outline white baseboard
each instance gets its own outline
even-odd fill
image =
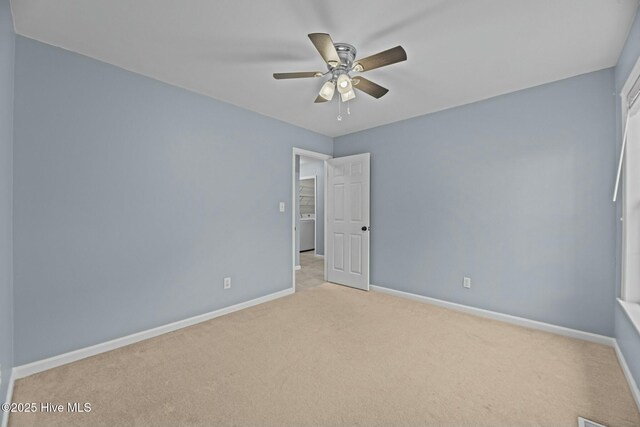
[[[15,380],[40,372],[147,339],[212,319],[227,314],[289,295],[294,293],[294,288],[290,288],[238,304],[134,334],[85,348],[13,368],[10,375],[6,401],[11,402]],[[640,409],[640,390],[631,373],[624,357],[615,339],[613,338],[509,315],[396,290],[379,286],[371,285],[371,290],[435,305],[508,323],[602,344],[613,347],[638,408]],[[7,427],[9,413],[2,412],[0,427]]]
[[[534,329],[605,345],[613,347],[636,404],[640,411],[640,390],[632,375],[630,370],[615,338],[605,336],[546,323],[486,310],[464,305],[392,289],[379,286],[371,285],[371,290],[377,291],[391,295],[410,299],[479,316]]]
[[[42,360],[19,366],[13,368],[12,380],[21,378],[56,367],[128,345],[137,342],[193,325],[218,317],[263,303],[292,294],[294,291],[293,287],[287,289],[234,305],[151,329],[143,331],[109,341],[73,351]]]
[[[379,286],[371,285],[371,290],[435,305],[442,307],[475,315],[525,327],[588,341],[613,347],[616,343],[614,338],[546,323],[519,317],[459,304],[437,299],[392,289]]]
[[[324,258],[324,255],[320,254],[315,254],[315,256],[320,258]]]
[[[12,397],[14,385],[15,375],[12,369],[8,381],[9,381],[8,386],[6,400],[7,404],[8,403],[12,402]],[[7,427],[8,423],[8,420],[10,413],[4,411],[0,411],[1,416],[0,417],[0,427]],[[0,402],[1,404],[5,402]]]
[[[618,360],[628,384],[637,406],[640,411],[640,390],[637,383],[635,381],[627,364],[623,354],[616,341],[614,346],[615,350]]]
[[[301,266],[300,265],[296,265],[295,268],[295,270],[301,270]]]

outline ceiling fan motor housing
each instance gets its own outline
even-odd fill
[[[334,45],[342,64],[335,67],[328,66],[329,70],[332,70],[334,68],[343,68],[350,71],[357,52],[354,46],[344,43],[335,43]]]

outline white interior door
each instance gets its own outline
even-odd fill
[[[369,247],[370,239],[369,235],[370,203],[370,153],[356,155],[326,160],[326,175],[327,179],[325,212],[326,218],[326,237],[325,242],[327,277],[327,281],[369,291]]]

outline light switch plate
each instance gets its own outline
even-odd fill
[[[471,288],[471,279],[468,277],[464,277],[463,280],[463,287],[468,289]]]

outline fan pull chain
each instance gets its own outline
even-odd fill
[[[347,114],[350,115],[350,100],[348,100],[347,103]]]
[[[338,121],[342,121],[341,108],[341,106],[340,97],[337,98],[338,104],[338,114],[337,119]]]

